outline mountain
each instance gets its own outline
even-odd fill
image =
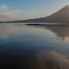
[[[49,16],[41,18],[30,19],[22,21],[22,22],[35,23],[69,23],[69,6],[67,5],[65,6],[61,9],[55,13]]]

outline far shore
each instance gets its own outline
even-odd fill
[[[56,26],[69,26],[69,23],[24,23],[20,22],[22,23],[14,22],[11,23],[11,22],[6,23],[8,22],[4,22],[0,23],[1,24],[18,24],[31,25],[44,25],[48,26],[46,25],[51,26],[49,25],[53,26],[51,25]]]

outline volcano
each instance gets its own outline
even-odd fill
[[[66,5],[58,11],[51,15],[46,17],[40,18],[31,19],[25,20],[23,22],[36,23],[69,23],[69,6],[67,5]]]

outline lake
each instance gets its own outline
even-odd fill
[[[65,25],[29,25],[14,23],[0,23],[0,69],[69,69],[69,26],[67,25],[63,26]]]

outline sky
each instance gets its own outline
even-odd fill
[[[57,11],[66,5],[69,5],[69,0],[0,0],[0,20],[22,20],[34,18],[44,17],[48,16]]]

